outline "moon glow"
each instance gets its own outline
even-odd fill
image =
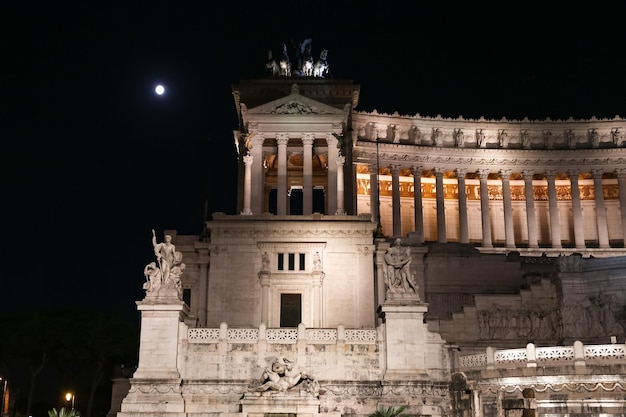
[[[165,89],[163,85],[158,85],[155,87],[155,91],[157,95],[163,95],[165,91]]]

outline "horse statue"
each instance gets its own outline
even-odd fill
[[[287,50],[286,44],[283,43],[283,50],[282,55],[279,62],[280,70],[280,75],[283,76],[291,76],[291,63],[288,55]]]
[[[304,47],[303,54],[302,75],[307,76],[313,76],[314,63],[313,58],[311,52],[311,44],[309,41]]]
[[[327,57],[328,51],[329,50],[325,49],[320,53],[320,58],[315,64],[313,70],[313,76],[316,77],[323,77],[328,74],[329,65],[328,64],[326,59]]]
[[[266,70],[267,74],[273,76],[277,76],[279,72],[279,68],[277,63],[275,59],[273,59],[272,52],[271,50],[268,50],[267,55],[266,66]]]

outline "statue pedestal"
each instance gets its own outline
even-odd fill
[[[429,368],[433,367],[429,355],[428,336],[429,332],[424,321],[424,314],[428,311],[427,304],[414,302],[415,300],[403,300],[399,297],[394,298],[379,307],[379,313],[385,324],[386,364],[385,379],[419,379],[421,375],[426,375]]]
[[[185,416],[185,406],[181,391],[181,378],[177,365],[179,333],[181,328],[181,323],[188,315],[188,307],[172,293],[161,293],[160,297],[148,296],[137,304],[142,317],[141,326],[139,360],[138,367],[130,381],[131,386],[129,392],[122,402],[119,417],[135,417],[142,414],[147,415],[154,415],[158,413],[167,413],[171,416]]]
[[[242,417],[263,417],[267,414],[294,414],[298,417],[313,417],[319,415],[320,400],[307,393],[301,392],[278,392],[267,391],[256,393],[246,393],[244,398],[241,400],[242,410]]]

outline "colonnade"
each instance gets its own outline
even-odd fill
[[[302,145],[303,166],[302,171],[303,215],[313,214],[313,147],[315,139],[315,134],[302,134],[298,139],[286,133],[271,135],[276,139],[276,148],[265,147],[267,153],[277,153],[277,194],[276,207],[277,215],[287,215],[289,210],[287,202],[289,193],[288,160],[288,147],[293,139],[300,140]],[[243,199],[243,207],[240,214],[244,215],[261,214],[263,210],[263,204],[266,197],[264,191],[265,170],[263,150],[266,135],[256,134],[255,143],[242,158],[244,166]],[[343,173],[345,158],[336,146],[338,140],[330,133],[325,136],[327,144],[327,185],[326,194],[328,198],[327,207],[327,214],[346,214],[344,206],[344,178]]]
[[[485,248],[495,247],[492,236],[493,217],[489,212],[500,203],[491,198],[488,182],[490,174],[499,174],[501,185],[502,210],[504,219],[504,244],[506,248],[515,248],[519,245],[530,248],[540,248],[539,234],[535,191],[533,187],[533,181],[540,173],[546,181],[551,248],[562,248],[564,242],[561,236],[561,221],[559,213],[559,204],[564,205],[563,198],[558,199],[556,181],[558,172],[554,169],[542,170],[525,169],[517,173],[516,178],[523,177],[526,220],[527,242],[516,241],[515,232],[513,200],[511,190],[511,176],[514,172],[510,169],[503,169],[496,172],[486,169],[470,170],[466,168],[458,168],[454,170],[457,179],[458,217],[458,242],[463,243],[470,243],[466,175],[473,172],[479,180],[479,191],[478,195],[482,236],[481,246]],[[597,229],[597,246],[602,249],[610,248],[609,225],[603,187],[603,169],[593,169],[589,173],[593,179],[593,191],[595,206],[595,222]],[[574,242],[565,241],[566,245],[580,249],[586,248],[583,213],[579,183],[580,171],[570,168],[566,173],[570,181],[571,207]],[[402,236],[401,194],[400,179],[401,165],[389,166],[391,178],[391,218],[392,230],[385,230],[385,234],[397,237]],[[437,242],[444,244],[447,240],[445,206],[444,176],[446,170],[437,168],[429,170],[435,179],[435,195]],[[419,236],[424,236],[424,197],[421,192],[424,179],[422,175],[424,168],[420,166],[412,166],[411,170],[413,177],[414,232]],[[614,223],[610,227],[621,227],[622,238],[626,238],[626,169],[616,169],[610,172],[617,176],[619,195],[619,210],[621,225]],[[381,191],[378,187],[370,186],[370,207],[374,221],[381,221],[380,205]],[[376,184],[379,180],[375,164],[368,166],[370,175],[370,184]]]

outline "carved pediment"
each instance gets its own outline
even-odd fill
[[[341,115],[345,112],[341,110],[323,103],[306,97],[299,94],[298,84],[294,84],[291,94],[281,98],[247,110],[248,115],[259,114],[294,115],[330,115],[334,114]]]

